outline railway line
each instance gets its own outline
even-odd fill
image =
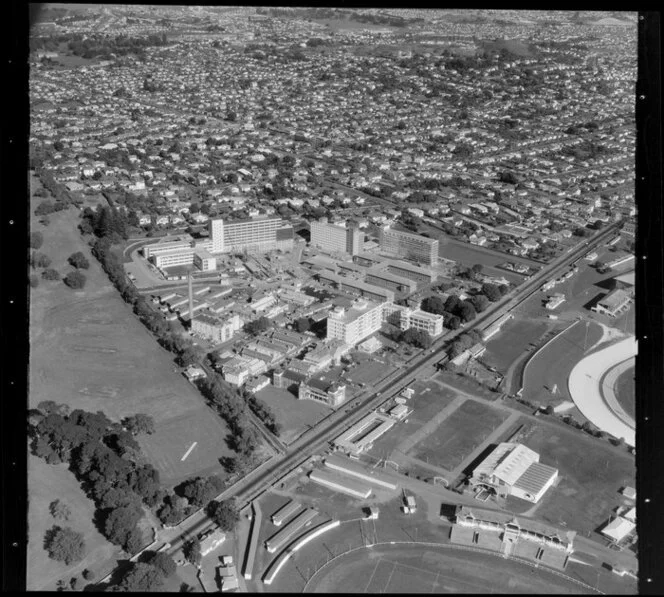
[[[361,402],[354,402],[344,411],[339,411],[290,445],[285,453],[275,456],[269,461],[243,478],[216,498],[217,500],[235,498],[240,509],[257,497],[286,474],[302,465],[313,455],[327,448],[331,439],[397,393],[404,387],[419,377],[419,373],[446,360],[440,353],[445,344],[459,335],[475,328],[481,329],[530,298],[546,280],[556,276],[589,251],[613,235],[621,223],[617,222],[607,227],[588,242],[580,244],[526,281],[518,290],[515,296],[495,304],[473,321],[472,325],[449,333],[436,340],[432,348],[405,369],[396,372],[374,388],[374,392]],[[184,542],[213,526],[213,522],[203,515],[191,519],[191,524],[187,526],[176,540],[171,542],[168,551],[171,555],[178,550]]]

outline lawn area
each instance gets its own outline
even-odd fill
[[[618,401],[627,414],[635,419],[635,369],[633,367],[623,373],[618,379],[616,383],[616,397]]]
[[[473,400],[466,400],[463,404],[444,420],[436,430],[414,446],[408,455],[423,461],[428,462],[449,470],[453,469],[495,429],[508,417],[507,413],[484,404]]]
[[[77,479],[68,469],[66,464],[50,465],[41,459],[30,455],[28,459],[28,494],[29,498],[28,521],[27,573],[26,586],[28,591],[46,590],[55,592],[57,580],[62,579],[67,581],[74,576],[78,576],[84,587],[87,582],[80,579],[81,572],[87,567],[99,577],[100,571],[108,569],[109,565],[121,552],[119,548],[106,540],[95,527],[92,521],[95,509],[93,502],[85,495]],[[80,563],[69,565],[50,559],[43,547],[44,533],[55,524],[63,527],[68,526],[84,535],[86,556]],[[57,498],[69,506],[73,514],[69,521],[65,522],[56,521],[49,512],[49,504]]]
[[[558,468],[561,478],[558,485],[547,492],[537,509],[536,517],[559,526],[563,520],[569,528],[583,534],[591,533],[607,520],[613,509],[621,503],[620,489],[625,486],[634,486],[636,476],[634,457],[604,442],[590,437],[579,431],[561,427],[557,429],[530,420],[526,424],[528,428],[523,444],[540,454],[540,462]]]
[[[591,347],[602,338],[603,330],[598,324],[591,322],[587,326],[582,320],[574,325],[549,343],[546,347],[533,357],[525,367],[523,381],[523,397],[528,400],[537,402],[544,406],[550,403],[555,405],[565,400],[571,401],[567,383],[570,372],[584,355],[584,343],[587,348]],[[551,392],[555,384],[557,389],[555,397]]]
[[[411,387],[416,391],[413,397],[407,402],[407,406],[414,410],[411,414],[375,441],[369,453],[378,458],[387,458],[398,445],[416,432],[426,423],[435,417],[439,412],[453,401],[458,396],[451,390],[442,388],[436,383],[429,381],[427,382],[418,382]]]
[[[51,258],[52,266],[63,274],[72,268],[66,264],[67,256],[76,251],[83,251],[91,264],[85,274],[88,282],[83,290],[73,291],[59,281],[41,281],[39,287],[30,291],[30,383],[29,403],[32,407],[44,400],[51,400],[93,412],[101,410],[114,420],[139,412],[149,414],[156,420],[157,433],[145,441],[146,452],[150,452],[165,483],[174,482],[194,472],[191,464],[197,461],[204,471],[215,465],[221,473],[218,457],[234,454],[223,442],[229,431],[223,421],[212,415],[195,388],[174,370],[173,355],[163,349],[136,318],[110,283],[77,230],[79,211],[71,209],[50,215],[50,225],[45,228],[33,216],[31,229],[43,232],[44,244],[40,250]],[[194,441],[198,442],[192,462],[180,462],[180,443],[189,447]],[[167,455],[168,465],[162,469],[157,454],[165,444],[178,453],[178,459]],[[178,440],[170,445],[165,433]],[[42,200],[33,200],[33,208]]]
[[[524,319],[516,315],[514,319],[509,320],[494,337],[486,343],[487,350],[482,356],[482,360],[504,374],[512,363],[522,356],[531,343],[537,342],[552,327],[547,322]]]
[[[322,403],[311,400],[300,400],[286,390],[269,385],[256,393],[256,397],[263,401],[274,413],[278,422],[282,427],[280,438],[284,443],[289,444],[310,427],[314,425],[333,411]]]
[[[378,546],[371,549],[360,549],[340,558],[319,572],[307,588],[307,592],[331,592],[342,593],[359,592],[412,593],[417,592],[440,593],[468,593],[487,594],[491,592],[507,593],[560,594],[577,594],[583,592],[581,587],[542,568],[536,570],[529,566],[494,555],[455,549],[411,544],[411,545]]]

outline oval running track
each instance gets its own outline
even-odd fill
[[[635,425],[628,425],[611,407],[609,401],[613,396],[604,396],[601,389],[601,381],[605,374],[614,367],[633,357],[637,354],[637,342],[634,336],[630,337],[586,357],[579,362],[570,373],[568,384],[570,394],[576,406],[587,419],[600,429],[618,438],[624,438],[626,444],[633,447],[635,443]]]

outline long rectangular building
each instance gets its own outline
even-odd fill
[[[319,272],[318,277],[320,281],[330,283],[341,290],[345,290],[359,294],[367,299],[384,302],[386,301],[393,302],[395,297],[394,292],[390,290],[371,285],[361,281],[348,278],[329,272]]]
[[[318,514],[317,510],[311,508],[307,508],[294,517],[290,522],[264,543],[268,552],[273,553],[281,549],[294,539],[297,533],[314,519]]]
[[[212,243],[210,253],[225,253],[233,251],[264,252],[276,249],[289,250],[293,247],[293,228],[286,224],[280,217],[258,217],[242,220],[230,221],[226,222],[221,218],[214,218],[209,221],[209,230]]]
[[[353,462],[347,458],[333,455],[325,458],[325,466],[333,470],[352,477],[355,477],[371,485],[376,485],[384,489],[395,490],[399,486],[384,476],[374,471],[368,472],[360,465]]]
[[[286,520],[292,516],[301,508],[301,504],[299,502],[292,500],[290,501],[274,513],[271,517],[272,523],[276,526],[281,526]]]
[[[329,488],[335,491],[343,493],[357,498],[366,499],[371,495],[371,487],[351,479],[345,478],[340,475],[331,473],[321,470],[315,470],[310,472],[309,477],[312,481]]]
[[[252,515],[251,520],[250,535],[245,553],[245,556],[243,568],[243,575],[245,579],[251,579],[254,565],[255,557],[258,545],[258,540],[262,519],[262,512],[259,504],[257,500],[251,502]]]
[[[438,240],[402,231],[387,228],[381,231],[379,242],[381,250],[394,255],[405,258],[424,263],[430,266],[434,266],[438,264],[439,241]]]

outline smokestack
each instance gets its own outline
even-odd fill
[[[192,279],[191,272],[189,272],[188,277],[189,304],[190,326],[190,328],[193,323],[193,313],[194,315],[193,306],[193,294]]]

